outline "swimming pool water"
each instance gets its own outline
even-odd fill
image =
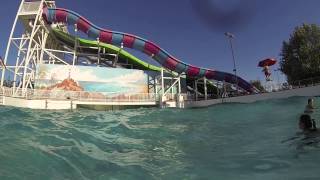
[[[108,112],[84,110],[68,111],[46,111],[23,109],[8,107],[0,107],[0,179],[90,179],[149,179],[188,179],[245,180],[320,180],[320,149],[316,137],[313,143],[306,143],[303,136],[293,140],[285,141],[295,136],[298,131],[297,123],[299,116],[303,111],[308,98],[289,98],[291,99],[266,101],[249,104],[226,104],[198,109],[168,109],[148,108]],[[320,120],[319,112],[313,115],[315,119]],[[320,98],[315,98],[316,104],[320,104]]]

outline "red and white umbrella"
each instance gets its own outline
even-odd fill
[[[259,62],[258,66],[261,67],[271,66],[277,63],[277,60],[272,58],[268,58],[266,59],[265,59]]]

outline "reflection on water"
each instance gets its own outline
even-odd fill
[[[166,179],[309,179],[320,179],[317,163],[320,159],[319,146],[319,136],[307,137],[303,134],[294,134],[298,131],[297,124],[298,118],[304,107],[306,98],[291,98],[291,99],[260,102],[248,105],[240,104],[230,104],[201,109],[141,109],[107,112],[80,110],[74,112],[62,111],[42,111],[21,109],[6,107],[0,107],[0,179]],[[317,113],[314,118],[320,119]]]
[[[298,158],[310,152],[311,151],[319,151],[320,149],[320,131],[311,131],[313,132],[308,132],[302,133],[304,132],[299,132],[294,136],[286,140],[282,141],[282,143],[285,143],[296,148],[296,153],[295,157]]]

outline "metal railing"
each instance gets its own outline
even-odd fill
[[[99,92],[75,91],[51,90],[27,89],[23,90],[23,89],[3,87],[2,90],[4,96],[8,97],[21,98],[31,100],[64,100],[87,102],[156,102],[160,101],[162,94],[152,93],[121,93]],[[185,94],[170,94],[172,93],[164,95],[166,101],[177,101],[179,96],[182,96],[183,100],[192,100],[193,95]]]
[[[4,87],[3,92],[4,96],[11,97],[22,98],[32,100],[44,100],[48,99],[53,100],[70,100],[75,101],[98,102],[154,102],[159,100],[159,96],[154,93],[128,93],[124,94],[120,93],[111,93],[97,92],[75,91],[50,90],[26,89],[28,90],[8,88]]]
[[[290,84],[277,84],[278,86],[278,88],[269,92],[267,91],[262,91],[258,93],[252,93],[250,94],[245,92],[237,93],[233,92],[229,92],[227,97],[222,97],[222,95],[221,94],[217,95],[216,94],[208,95],[207,99],[209,100],[216,99],[220,99],[234,97],[238,97],[251,95],[256,94],[262,94],[274,92],[278,92],[285,91],[293,89],[297,89],[302,88],[315,86],[320,85],[320,75],[319,77],[315,77],[303,79],[291,82]],[[200,101],[205,100],[205,98],[202,94],[202,96],[199,95],[197,99],[195,95],[196,94],[189,94],[187,98],[185,99],[189,100]]]
[[[41,3],[41,1],[35,1],[33,2],[24,2],[19,13],[22,14],[37,14],[38,11],[40,7]]]
[[[113,93],[97,92],[75,91],[51,90],[28,89],[26,90],[14,88],[3,87],[2,92],[3,96],[10,97],[14,97],[27,99],[34,100],[44,100],[48,99],[53,100],[70,100],[75,101],[98,102],[156,102],[160,100],[161,94],[151,93]],[[289,85],[284,85],[277,90],[277,92],[282,91],[313,86],[320,85],[320,77],[313,77],[293,82]],[[183,100],[189,101],[192,100],[196,100],[195,94],[172,94],[170,93],[165,95],[166,100],[170,100],[175,101],[178,99],[178,96],[183,96]],[[220,95],[212,94],[208,94],[207,99],[221,99]],[[250,95],[246,93],[240,93],[238,94],[231,95],[227,97],[236,97]],[[205,97],[199,95],[197,100],[205,100]],[[257,94],[269,93],[267,92],[261,92]]]
[[[316,77],[308,78],[300,80],[294,81],[291,83],[290,83],[293,89],[294,88],[300,88],[304,87],[315,86],[320,84],[320,76],[318,77]]]

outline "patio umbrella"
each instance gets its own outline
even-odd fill
[[[259,62],[258,66],[261,67],[271,66],[275,64],[276,64],[277,60],[276,60],[272,58],[268,58],[266,59],[265,59]]]

